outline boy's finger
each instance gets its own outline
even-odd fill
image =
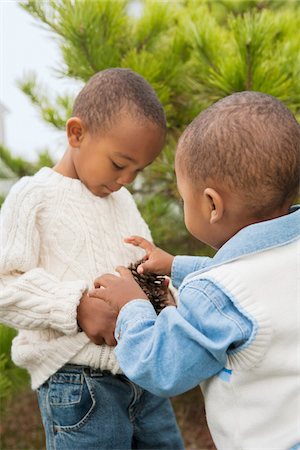
[[[105,343],[109,346],[115,346],[117,345],[117,341],[115,339],[113,334],[111,335],[109,335],[105,337]]]
[[[111,274],[105,274],[95,279],[94,283],[94,287],[96,288],[100,288],[101,286],[105,287],[107,286],[109,282],[113,281],[116,277],[115,275]]]
[[[163,285],[167,288],[169,286],[170,282],[171,281],[167,278],[166,277],[163,281]]]
[[[89,297],[94,298],[98,298],[105,301],[106,299],[106,292],[104,288],[96,288],[98,289],[93,289],[89,291]]]
[[[124,276],[122,277],[128,278],[128,277],[132,278],[132,275],[130,270],[123,266],[118,266],[115,270],[119,273],[121,277]]]
[[[139,274],[141,274],[149,272],[153,272],[153,270],[151,266],[151,264],[148,259],[146,262],[140,264],[136,269]]]
[[[124,242],[129,243],[135,246],[138,246],[143,249],[148,253],[149,252],[155,248],[155,245],[149,241],[142,237],[138,236],[131,236],[129,237],[124,239]]]

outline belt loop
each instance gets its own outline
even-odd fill
[[[89,375],[92,377],[103,377],[103,372],[99,369],[95,369],[90,367],[89,370]]]

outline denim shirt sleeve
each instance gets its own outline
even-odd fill
[[[127,377],[145,389],[157,395],[167,397],[177,395],[194,387],[204,380],[218,373],[226,364],[228,350],[244,343],[250,336],[252,327],[250,322],[237,310],[227,296],[210,281],[204,280],[196,280],[187,284],[182,290],[180,303],[178,308],[172,306],[166,307],[157,317],[151,304],[144,300],[134,300],[123,307],[118,318],[116,330],[116,338],[118,342],[115,353],[122,369]]]
[[[204,268],[211,262],[212,258],[208,257],[192,256],[176,256],[173,261],[171,273],[171,277],[173,286],[177,288],[180,286],[184,278],[191,273],[195,272]]]

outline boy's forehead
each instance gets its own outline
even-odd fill
[[[108,130],[107,129],[108,134],[113,135],[117,133],[124,132],[127,136],[128,131],[132,129],[134,130],[138,129],[145,130],[151,130],[152,133],[156,133],[162,135],[166,135],[166,130],[159,124],[150,119],[144,115],[140,114],[133,114],[133,112],[125,112],[127,111],[119,113],[113,120],[112,118],[111,124]]]

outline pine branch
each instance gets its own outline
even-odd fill
[[[246,90],[251,90],[252,88],[252,63],[251,46],[250,42],[247,42],[246,45],[246,63],[247,71],[246,75],[245,86]]]
[[[35,75],[30,74],[24,80],[17,82],[20,88],[30,99],[32,103],[39,111],[44,120],[52,125],[57,129],[64,130],[67,119],[71,116],[72,105],[73,103],[73,98],[67,95],[63,96],[57,96],[55,104],[51,104],[46,93],[46,89],[39,86]]]
[[[0,145],[0,160],[11,170],[14,175],[14,176],[19,178],[26,175],[33,175],[35,171],[34,165],[31,163],[20,157],[14,157],[10,151],[6,148],[5,147]]]

